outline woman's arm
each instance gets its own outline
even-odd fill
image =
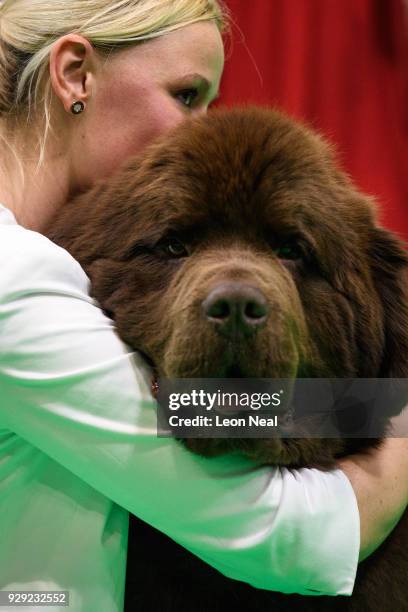
[[[359,521],[356,499],[349,481],[340,469],[326,473],[313,469],[256,468],[246,459],[232,456],[209,460],[191,454],[174,440],[157,438],[155,406],[149,392],[149,372],[139,357],[126,349],[114,332],[112,324],[88,296],[89,282],[79,265],[66,252],[39,235],[15,226],[0,226],[0,317],[1,327],[0,370],[0,426],[17,434],[107,497],[165,533],[226,575],[261,588],[307,594],[350,594],[353,588],[359,549]],[[4,492],[10,499],[14,492],[12,488]],[[24,474],[16,482],[24,486]]]
[[[395,526],[406,508],[408,503],[408,438],[387,438],[379,449],[371,450],[363,454],[356,454],[339,461],[338,464],[350,480],[357,498],[360,517],[360,549],[359,562],[371,554],[383,541]]]

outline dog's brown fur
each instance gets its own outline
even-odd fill
[[[338,169],[329,146],[320,137],[273,110],[249,109],[217,112],[177,129],[171,136],[149,148],[148,152],[130,162],[120,173],[69,204],[47,234],[73,254],[91,277],[93,294],[115,323],[122,340],[146,354],[161,376],[181,378],[242,376],[258,378],[327,377],[408,377],[408,300],[406,276],[408,258],[401,241],[377,224],[373,203],[356,189],[346,175]],[[214,609],[214,598],[225,607],[232,592],[244,602],[259,609],[324,609],[358,610],[407,609],[408,525],[406,514],[386,543],[360,567],[355,593],[351,599],[304,598],[257,591],[222,577],[194,560],[194,577],[204,572],[211,598],[206,609]],[[209,455],[237,449],[264,463],[333,466],[336,456],[379,442],[371,440],[348,443],[340,440],[275,440],[188,441],[189,449]],[[254,334],[222,335],[203,313],[203,303],[214,290],[229,283],[253,288],[265,297],[268,317]],[[198,595],[191,586],[178,602],[169,584],[161,590],[174,600],[169,609],[190,609]],[[159,537],[164,555],[168,541],[151,531],[151,537]],[[134,578],[140,586],[141,576],[137,572]],[[194,583],[193,575],[183,579]]]

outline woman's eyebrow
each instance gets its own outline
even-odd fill
[[[184,76],[182,80],[199,82],[202,90],[207,94],[211,90],[212,86],[211,82],[207,78],[202,75],[198,73],[192,73]],[[212,98],[213,101],[217,99],[221,93],[217,90]]]

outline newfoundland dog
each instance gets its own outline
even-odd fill
[[[122,340],[145,355],[160,378],[408,378],[408,331],[407,254],[401,241],[378,224],[372,199],[360,193],[336,163],[330,146],[318,135],[274,110],[248,108],[213,112],[183,125],[127,164],[120,172],[70,203],[48,231],[49,237],[72,253],[91,278],[93,295],[113,321]],[[408,513],[381,547],[359,566],[353,597],[302,597],[258,590],[223,576],[141,521],[133,520],[129,552],[126,609],[160,610],[225,610],[237,606],[260,610],[338,610],[352,612],[408,609]],[[243,439],[185,440],[189,450],[210,456],[235,450],[261,463],[330,468],[339,456],[381,443],[381,439]]]

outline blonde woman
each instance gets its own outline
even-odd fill
[[[326,473],[315,470],[258,469],[243,459],[229,457],[208,461],[190,454],[173,440],[157,438],[148,369],[143,360],[120,342],[110,322],[89,296],[88,278],[70,255],[41,236],[42,229],[68,198],[91,186],[99,178],[111,174],[123,161],[188,116],[204,113],[217,95],[224,62],[221,34],[227,17],[216,0],[4,0],[0,6],[0,202],[0,316],[1,324],[0,385],[0,590],[69,590],[71,610],[122,611],[123,605],[129,511],[165,533],[226,575],[267,589],[308,594],[351,594],[358,560],[375,548],[391,529],[406,504],[406,447],[394,440],[371,456],[343,461],[341,469]]]

